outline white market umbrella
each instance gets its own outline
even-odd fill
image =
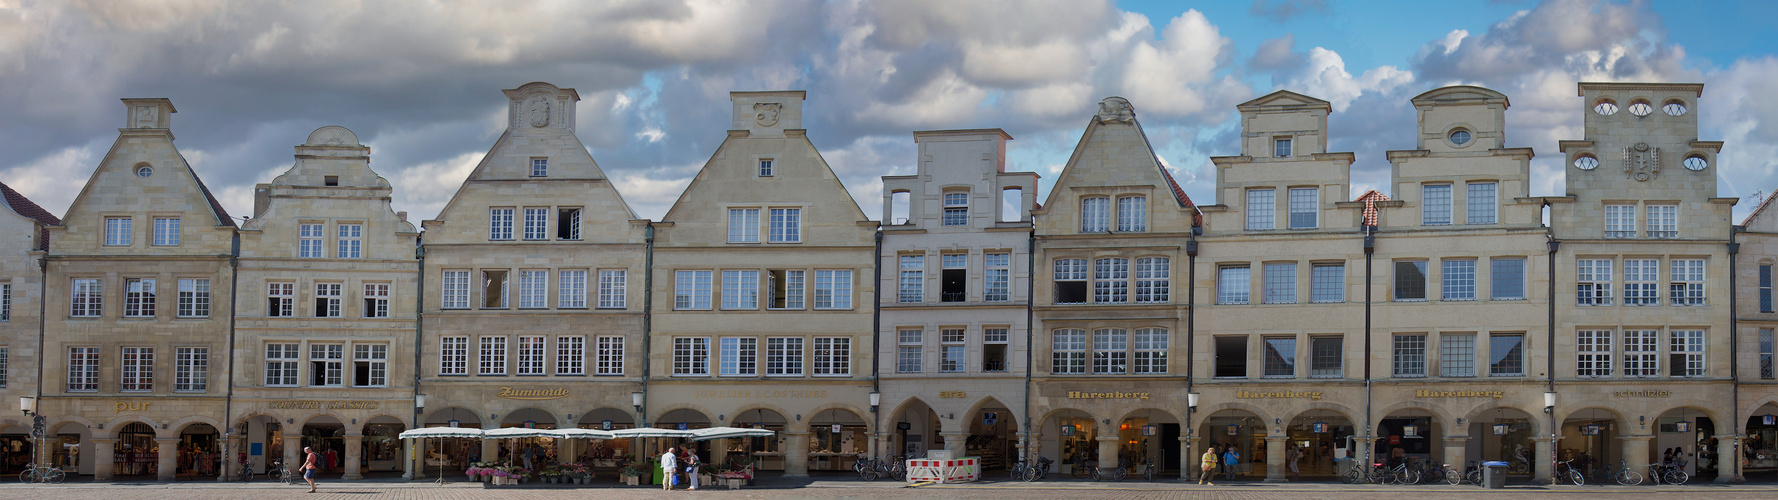
[[[550,434],[553,430],[518,427],[487,430],[481,434],[484,439],[500,439],[515,438],[538,437],[557,437]]]
[[[685,430],[647,428],[634,428],[610,431],[614,438],[680,438],[687,439],[695,437],[694,431]]]
[[[565,428],[545,431],[545,436],[564,439],[595,439],[606,440],[615,438],[614,433],[610,431],[578,428]]]
[[[481,438],[484,434],[483,429],[473,428],[451,427],[429,427],[409,430],[399,433],[398,437],[403,439],[452,438]]]
[[[693,434],[692,441],[702,441],[727,438],[748,437],[767,437],[775,435],[775,431],[767,429],[739,428],[735,427],[714,427],[689,431]]]

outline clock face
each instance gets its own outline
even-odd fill
[[[1646,116],[1652,112],[1652,106],[1645,102],[1637,102],[1630,105],[1629,112],[1636,116]]]
[[[1574,159],[1574,166],[1582,170],[1594,170],[1599,164],[1599,160],[1592,156],[1582,156]]]
[[[1601,101],[1594,106],[1594,111],[1600,115],[1608,116],[1616,113],[1618,109],[1617,105],[1610,101]]]
[[[1708,162],[1704,158],[1697,156],[1693,156],[1686,158],[1683,162],[1684,166],[1689,169],[1695,171],[1700,171],[1708,166]]]

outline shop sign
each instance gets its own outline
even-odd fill
[[[837,424],[831,424],[831,433],[838,433],[842,432],[842,424]]]
[[[1510,425],[1506,424],[1496,424],[1492,426],[1494,435],[1505,435],[1510,433]]]
[[[1151,437],[1157,435],[1158,426],[1150,424],[1142,426],[1142,435]]]
[[[1392,445],[1397,445],[1401,444],[1402,435],[1392,435],[1388,437],[1388,443]]]
[[[1122,391],[1104,392],[1068,391],[1068,399],[1132,399],[1149,400],[1151,392],[1120,392]]]
[[[1308,392],[1300,391],[1250,391],[1242,390],[1236,392],[1235,397],[1238,399],[1302,399],[1321,400],[1323,392],[1317,391]]]
[[[1600,435],[1602,428],[1602,426],[1595,424],[1588,424],[1580,427],[1583,435],[1593,436]]]
[[[1613,391],[1613,397],[1620,398],[1666,398],[1670,397],[1671,391],[1661,390],[1629,390],[1625,391]]]
[[[1328,424],[1324,422],[1316,422],[1311,425],[1312,432],[1317,433],[1328,433]]]
[[[897,422],[896,428],[903,431],[911,429],[911,424],[908,422]],[[1065,425],[1064,430],[1064,435],[1072,435],[1067,433],[1067,429]],[[762,428],[762,426],[758,424],[755,424],[755,428]]]
[[[1690,422],[1681,420],[1675,423],[1674,426],[1675,432],[1690,432]]]
[[[1505,391],[1493,391],[1461,390],[1447,391],[1425,390],[1415,390],[1415,397],[1420,398],[1483,398],[1502,399]]]
[[[519,400],[548,400],[564,398],[569,396],[569,389],[564,387],[545,389],[516,389],[509,387],[500,387],[496,395],[499,398]]]
[[[302,409],[315,410],[319,409],[338,410],[376,410],[380,403],[376,401],[274,401],[268,404],[269,409]]]
[[[448,426],[452,428],[456,428],[460,427],[460,420],[453,419],[448,421]]]
[[[676,426],[677,430],[688,430],[688,424],[686,423],[678,423]]]
[[[1763,416],[1763,425],[1773,425],[1778,424],[1778,415],[1773,415],[1769,414]]]
[[[1065,425],[1061,427],[1061,432],[1063,436],[1073,436],[1077,434],[1076,426],[1072,425]]]
[[[746,390],[699,390],[694,392],[694,397],[699,399],[720,398],[776,399],[803,398],[821,399],[827,397],[827,391],[823,390]]]
[[[992,427],[998,423],[998,416],[997,412],[983,412],[983,422],[984,426]]]
[[[1413,425],[1406,425],[1402,427],[1402,435],[1406,437],[1413,438],[1419,437],[1418,434],[1418,430],[1417,426]]]
[[[114,405],[115,412],[120,413],[126,411],[146,411],[149,406],[153,402],[119,402]]]
[[[1239,435],[1239,425],[1226,425],[1226,434],[1229,436],[1235,436]]]
[[[965,391],[939,391],[939,398],[966,398],[967,396]]]
[[[601,421],[601,430],[612,430],[614,423],[612,420],[607,419]]]

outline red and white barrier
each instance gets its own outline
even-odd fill
[[[941,483],[966,482],[979,480],[980,474],[980,461],[978,457],[965,457],[957,459],[910,459],[906,461],[907,482],[935,481]]]

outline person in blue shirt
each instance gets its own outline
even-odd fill
[[[1239,462],[1239,454],[1231,445],[1223,455],[1226,479],[1232,481],[1237,471],[1237,466]]]

